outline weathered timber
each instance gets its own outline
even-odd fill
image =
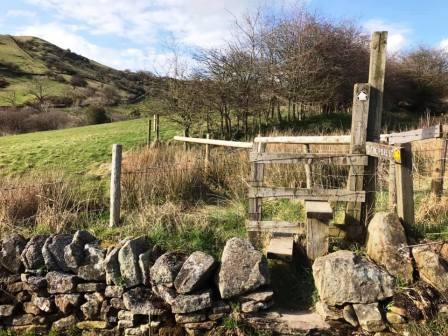
[[[269,244],[267,251],[267,258],[272,259],[280,259],[289,261],[292,259],[294,247],[294,237],[290,236],[290,237],[281,236],[279,237],[272,237]]]
[[[261,137],[256,137],[253,142],[262,143],[273,143],[296,144],[346,144],[350,143],[350,135],[339,135],[337,136],[283,136]]]
[[[232,147],[239,148],[247,148],[249,149],[253,147],[253,143],[251,142],[245,142],[231,141],[223,140],[209,139],[197,138],[178,136],[174,136],[174,140],[193,143],[206,144],[218,146]]]
[[[257,197],[262,198],[290,198],[320,201],[318,200],[327,201],[360,202],[365,202],[365,191],[354,191],[343,189],[309,189],[295,188],[273,187],[251,187],[249,190],[249,198],[253,198]]]
[[[112,227],[118,226],[120,219],[121,195],[121,172],[122,150],[122,145],[118,144],[114,144],[112,148],[112,158],[111,173],[110,196],[110,217],[109,226]]]
[[[307,219],[306,224],[306,251],[309,259],[314,260],[318,257],[325,255],[328,251],[329,243],[329,222],[333,217],[333,213],[330,204],[327,202],[305,201],[305,206]]]
[[[398,216],[403,220],[406,225],[410,226],[414,225],[414,209],[412,167],[412,152],[410,143],[401,144],[401,155],[402,159],[401,164],[396,164],[396,176],[397,210]]]
[[[304,167],[305,171],[306,181],[306,187],[309,189],[313,187],[312,174],[312,167],[310,163],[305,163]],[[305,143],[304,148],[305,153],[310,153],[310,145]]]
[[[437,141],[438,146],[437,147],[437,154],[435,158],[435,163],[433,167],[431,186],[431,190],[432,194],[439,198],[442,196],[443,190],[443,186],[445,171],[446,164],[447,146],[447,139],[444,138]]]
[[[302,163],[309,164],[317,162],[320,164],[329,164],[350,166],[355,165],[367,165],[368,158],[366,155],[354,154],[341,154],[337,153],[333,154],[311,153],[256,153],[252,152],[250,155],[250,161],[267,164],[272,163],[282,163],[286,164],[295,163]]]
[[[372,156],[377,158],[396,161],[398,164],[401,160],[400,155],[400,151],[399,147],[390,145],[367,141],[366,144],[366,153],[368,156]]]
[[[249,232],[253,231],[258,232],[284,233],[287,234],[304,234],[304,225],[301,223],[293,223],[285,221],[263,221],[246,221],[246,230]]]
[[[387,142],[392,145],[393,144],[401,144],[410,142],[415,141],[435,138],[439,138],[443,135],[442,129],[442,125],[439,124],[434,126],[408,131],[396,133],[386,134],[381,135],[381,141]]]

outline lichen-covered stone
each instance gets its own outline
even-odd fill
[[[86,254],[84,248],[86,244],[96,241],[96,238],[92,234],[87,231],[79,230],[74,235],[71,243],[64,247],[64,256],[67,266],[73,270],[77,270],[77,268],[83,264]]]
[[[59,294],[70,293],[74,291],[78,282],[78,278],[76,276],[64,273],[58,272],[52,272],[47,273],[46,278],[48,285],[48,292],[51,294]]]
[[[77,308],[78,308],[81,302],[81,295],[79,294],[62,294],[60,295],[56,295],[54,299],[55,304],[58,309],[64,314],[68,314],[75,310]]]
[[[41,269],[45,266],[45,262],[44,258],[42,254],[42,249],[45,243],[49,236],[47,235],[38,235],[33,237],[29,240],[21,254],[21,260],[24,265],[26,270],[37,270]]]
[[[431,285],[442,293],[444,294],[448,294],[448,268],[442,258],[438,254],[433,251],[427,246],[420,246],[412,248],[412,252],[418,272],[419,272],[420,278]]]
[[[379,332],[385,330],[386,326],[383,320],[382,315],[380,311],[377,303],[373,303],[369,304],[353,304],[353,308],[355,312],[360,325],[363,330],[370,332]]]
[[[167,252],[158,258],[150,269],[150,273],[151,281],[153,285],[159,285],[172,286],[176,278],[176,277],[185,261],[186,257],[184,254],[172,252]]]
[[[190,293],[197,290],[204,289],[204,285],[206,285],[212,274],[215,268],[215,261],[213,257],[205,253],[198,251],[196,251],[189,256],[183,264],[174,281],[174,285],[178,293],[185,294]]]
[[[128,240],[123,246],[120,250],[118,254],[118,261],[119,261],[121,277],[124,285],[129,288],[130,287],[138,285],[143,284],[143,279],[141,271],[139,264],[139,256],[148,250],[150,247],[149,243],[145,237],[139,237],[137,238]]]
[[[46,268],[50,271],[59,271],[68,272],[71,270],[66,263],[64,256],[64,251],[65,247],[71,243],[72,239],[72,235],[66,234],[59,234],[51,236],[46,240],[42,249],[42,254],[44,258]]]
[[[13,234],[5,237],[0,243],[0,265],[11,273],[16,274],[20,272],[23,267],[21,259],[21,255],[27,243],[25,238],[18,234]]]
[[[171,305],[172,312],[176,314],[181,314],[190,313],[202,310],[208,308],[212,307],[212,298],[211,291],[207,290],[200,293],[194,294],[186,294],[178,295]]]

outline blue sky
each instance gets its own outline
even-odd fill
[[[346,19],[354,21],[367,33],[377,30],[389,30],[389,52],[401,52],[420,44],[433,47],[448,48],[448,0],[365,0],[361,1],[345,0],[309,0],[298,2],[291,0],[228,0],[224,1],[210,0],[0,0],[0,33],[19,35],[34,35],[115,68],[136,70],[144,69],[153,71],[164,68],[170,57],[169,46],[173,40],[188,48],[222,46],[226,39],[230,39],[235,18],[262,6],[273,10],[305,3],[308,9],[324,17],[336,20]]]

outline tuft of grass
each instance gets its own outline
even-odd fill
[[[448,323],[447,318],[439,315],[436,318],[429,321],[412,321],[408,323],[407,329],[409,336],[419,336],[423,335],[428,336],[443,336],[448,335]]]

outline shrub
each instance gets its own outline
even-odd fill
[[[15,134],[24,132],[25,130],[24,120],[25,120],[33,114],[33,111],[30,109],[2,109],[0,112],[0,134],[6,135],[9,134]]]
[[[47,102],[49,102],[51,106],[60,108],[72,106],[73,104],[73,100],[71,97],[61,96],[49,96],[45,98]]]
[[[86,87],[88,84],[86,80],[82,77],[78,75],[74,75],[71,77],[70,84],[74,87]]]
[[[103,107],[95,106],[90,106],[87,110],[86,118],[87,124],[91,125],[107,123],[110,122],[110,119],[106,112],[106,111]]]
[[[69,116],[65,113],[60,111],[48,111],[50,112],[30,115],[28,118],[24,120],[25,127],[26,131],[30,132],[52,130],[64,128],[69,124],[70,120]]]

